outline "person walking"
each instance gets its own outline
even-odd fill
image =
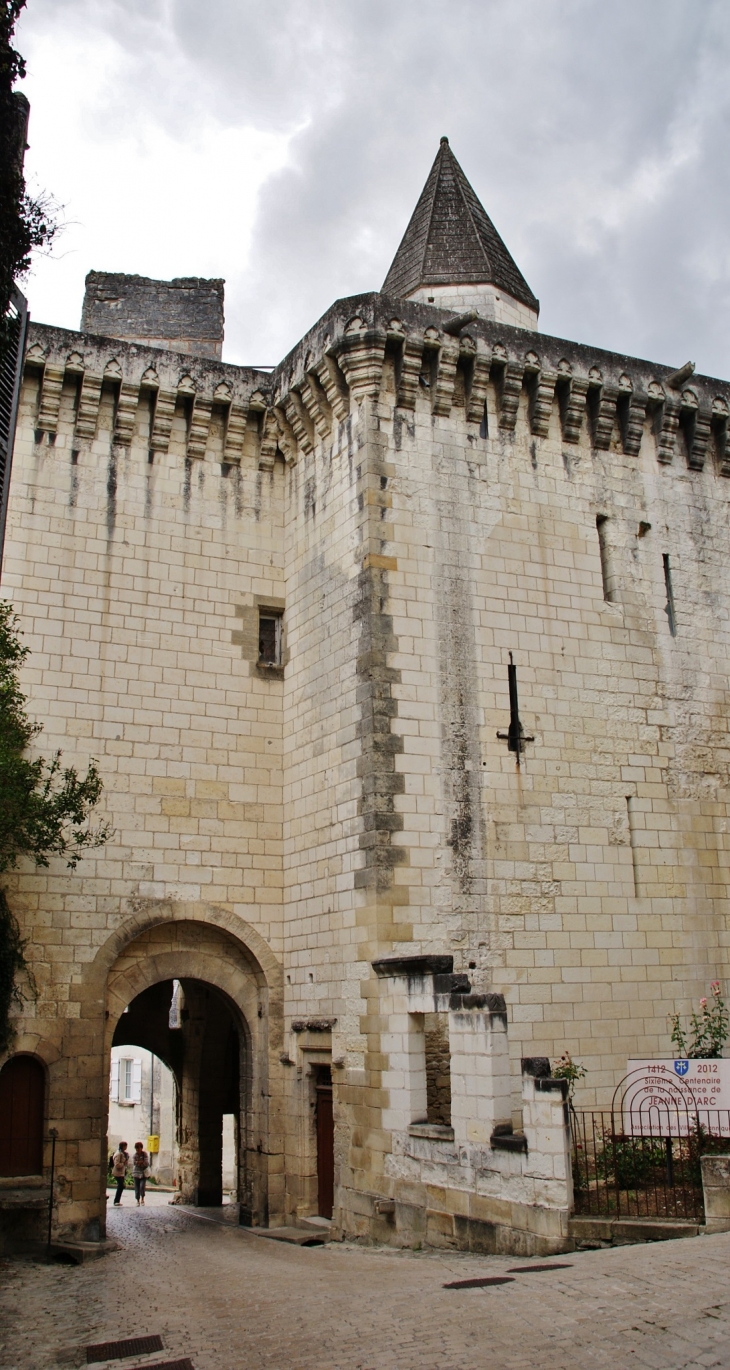
[[[137,1206],[144,1205],[145,1201],[146,1178],[149,1176],[150,1158],[141,1141],[137,1141],[135,1145],[135,1153],[133,1159],[133,1176]]]
[[[113,1206],[121,1206],[121,1198],[125,1185],[126,1176],[130,1161],[126,1141],[121,1141],[118,1149],[114,1154],[112,1160],[112,1175],[117,1187]]]

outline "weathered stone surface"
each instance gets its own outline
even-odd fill
[[[221,279],[184,278],[162,281],[135,275],[92,271],[87,276],[81,323],[82,331],[220,359],[224,332],[224,283]]]

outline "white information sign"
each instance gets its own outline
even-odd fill
[[[677,1058],[673,1059],[631,1060],[627,1061],[627,1076],[622,1088],[623,1095],[622,1104],[624,1132],[629,1135],[682,1136],[694,1130],[698,1115],[701,1126],[716,1135],[730,1136],[730,1059],[713,1060]]]

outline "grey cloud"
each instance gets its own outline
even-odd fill
[[[65,22],[112,35],[125,49],[126,88],[110,96],[109,113],[156,120],[183,140],[203,112],[224,127],[246,122],[268,129],[304,128],[292,141],[290,166],[270,178],[262,191],[251,259],[227,288],[227,334],[230,351],[244,360],[276,361],[337,296],[380,286],[444,132],[452,147],[543,306],[540,325],[547,331],[678,364],[691,355],[704,371],[730,375],[730,342],[726,320],[730,284],[728,147],[730,10],[724,0],[562,0],[400,0],[306,0],[273,0],[265,7],[242,0],[65,0]],[[56,21],[57,0],[31,0],[34,26]]]

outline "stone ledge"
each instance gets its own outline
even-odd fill
[[[11,1210],[47,1209],[50,1201],[50,1187],[46,1186],[45,1188],[33,1187],[20,1187],[13,1189],[6,1189],[0,1190],[0,1210]]]
[[[513,1152],[528,1153],[528,1145],[525,1133],[501,1131],[495,1129],[492,1133],[490,1139],[490,1145],[492,1149]]]
[[[408,1132],[409,1136],[421,1138],[436,1141],[453,1142],[455,1136],[453,1127],[445,1125],[422,1123],[413,1123],[408,1128]]]
[[[402,957],[392,957],[375,960],[371,963],[376,974],[380,977],[390,977],[397,976],[420,977],[428,975],[447,975],[453,971],[453,956],[447,955],[428,954]]]
[[[586,1216],[575,1216],[569,1219],[568,1229],[569,1235],[579,1247],[584,1243],[591,1246],[633,1244],[699,1236],[703,1229],[699,1224],[679,1221],[666,1221],[648,1218],[644,1219],[617,1219]]]
[[[330,1033],[338,1018],[312,1018],[310,1019],[297,1019],[292,1021],[291,1026],[291,1030],[295,1033],[309,1032],[316,1033]]]

